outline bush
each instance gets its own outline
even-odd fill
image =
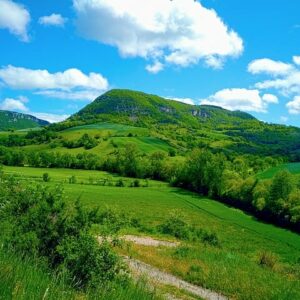
[[[122,179],[120,179],[116,182],[115,186],[118,187],[124,187],[125,185]]]
[[[158,226],[158,230],[162,233],[171,235],[179,239],[191,241],[200,241],[206,244],[213,246],[220,246],[220,242],[216,234],[216,233],[206,231],[202,229],[195,228],[195,227],[188,224],[180,214],[179,212],[175,211],[170,214],[168,219],[162,224]]]
[[[215,234],[217,233],[212,233],[204,231],[202,235],[202,239],[201,237],[202,242],[203,242],[212,246],[220,246],[220,242],[217,235]]]
[[[63,263],[61,267],[69,273],[69,278],[73,278],[76,280],[74,285],[79,288],[96,287],[106,282],[114,280],[123,268],[118,257],[111,249],[107,243],[102,243],[99,247],[99,245],[95,238],[86,233],[82,233],[77,237],[72,236],[66,238],[58,247],[58,251],[63,259]]]
[[[259,253],[258,259],[258,263],[260,266],[267,267],[271,269],[275,269],[274,268],[277,263],[277,258],[273,253],[265,251],[261,251],[263,252]]]
[[[132,182],[131,186],[134,187],[140,187],[141,185],[139,180],[137,179],[136,179]]]
[[[43,177],[43,181],[45,182],[49,182],[50,181],[50,177],[48,173],[44,173],[42,177]]]
[[[191,239],[191,232],[190,228],[186,222],[178,212],[172,212],[167,220],[157,228],[162,233],[171,235],[177,238],[187,240]]]
[[[170,148],[168,152],[169,156],[171,157],[175,157],[176,156],[176,152],[175,149],[171,148]]]
[[[54,190],[44,186],[20,184],[14,180],[5,181],[0,179],[2,181],[0,187],[1,202],[7,203],[1,211],[1,219],[6,220],[10,227],[8,229],[9,235],[7,235],[4,244],[6,249],[17,253],[23,257],[28,256],[39,258],[47,263],[52,269],[62,271],[68,274],[69,281],[78,288],[95,287],[98,285],[105,284],[118,276],[123,269],[117,256],[112,250],[108,244],[103,243],[99,245],[95,237],[90,235],[92,220],[97,214],[96,210],[88,212],[84,210],[78,201],[74,204],[68,206],[63,199],[63,191],[59,187]]]
[[[115,210],[111,209],[107,209],[101,212],[96,212],[91,218],[92,222],[96,224],[100,225],[100,230],[102,235],[112,235],[117,233],[121,230],[120,229],[131,225],[132,221],[134,225],[134,223],[125,213],[121,213]]]
[[[72,184],[76,184],[77,182],[76,176],[72,175],[73,176],[69,177],[69,183]]]

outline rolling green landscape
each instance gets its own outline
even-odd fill
[[[120,235],[128,234],[145,235],[161,239],[174,240],[173,235],[165,235],[159,232],[158,226],[167,221],[170,216],[170,210],[176,211],[193,226],[217,234],[220,245],[215,246],[195,241],[180,240],[180,245],[174,249],[146,247],[133,245],[129,248],[122,247],[118,252],[140,259],[193,283],[210,288],[232,298],[241,299],[263,298],[286,299],[291,298],[296,299],[300,296],[299,281],[299,269],[298,262],[300,250],[300,238],[298,234],[267,224],[262,223],[251,216],[213,200],[177,188],[173,188],[162,182],[156,181],[141,182],[141,187],[131,187],[134,178],[126,178],[97,171],[86,171],[62,169],[46,169],[21,167],[4,167],[4,173],[26,182],[39,182],[44,185],[49,186],[63,185],[67,202],[79,198],[85,208],[100,208],[100,210],[112,209],[117,212],[124,212],[130,216],[137,219],[139,225],[135,227],[129,226],[122,229]],[[274,254],[275,266],[260,266],[258,262],[262,253]],[[49,175],[50,181],[45,183],[42,178],[46,171]],[[76,176],[76,183],[68,183],[71,176]],[[124,187],[116,186],[120,179],[124,181]],[[102,186],[105,179],[107,184]]]
[[[300,128],[263,123],[245,112],[227,110],[213,106],[193,106],[134,91],[124,90],[111,90],[65,121],[36,129],[1,131],[0,138],[1,187],[0,192],[1,239],[0,270],[0,299],[55,299],[163,299],[170,296],[180,299],[203,299],[200,295],[178,286],[152,281],[145,276],[140,276],[125,263],[128,258],[137,264],[144,263],[160,272],[193,285],[193,289],[207,289],[229,299],[300,299],[300,165],[299,161]],[[149,240],[150,244],[141,244],[126,240],[126,235]],[[175,246],[154,246],[150,243],[170,243]]]

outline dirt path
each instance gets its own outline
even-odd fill
[[[169,285],[185,291],[201,298],[209,300],[228,300],[228,298],[210,290],[191,284],[172,275],[161,271],[153,266],[149,265],[137,260],[126,257],[124,258],[132,272],[138,276],[145,276],[152,281],[156,282],[160,284]]]
[[[150,237],[145,237],[130,235],[126,235],[121,238],[122,239],[123,239],[126,241],[132,242],[135,244],[147,246],[160,247],[158,246],[171,247],[176,247],[180,244],[177,242],[173,242],[165,241],[154,239]]]

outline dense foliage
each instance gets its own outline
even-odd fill
[[[102,158],[95,154],[81,153],[76,155],[64,154],[57,152],[28,152],[0,147],[0,162],[6,165],[54,168],[53,167],[96,170],[103,170],[118,173],[124,176],[143,178],[149,178],[167,181],[174,185],[188,189],[215,198],[232,205],[249,211],[266,220],[285,226],[289,226],[299,231],[300,201],[299,180],[287,172],[285,174],[279,173],[275,178],[268,181],[258,181],[254,175],[258,172],[276,165],[283,161],[271,157],[237,156],[227,156],[222,153],[213,154],[208,150],[194,150],[185,160],[172,157],[161,151],[146,155],[139,151],[135,144],[127,144],[124,148],[118,149],[108,157]],[[132,185],[138,187],[140,183],[138,181]],[[117,186],[123,186],[123,182],[119,181]],[[45,175],[44,181],[50,179]]]
[[[70,283],[77,288],[89,288],[103,285],[116,279],[123,268],[119,258],[114,252],[108,242],[104,240],[100,244],[90,232],[92,222],[95,218],[97,211],[85,211],[77,201],[74,205],[67,205],[63,199],[61,188],[50,190],[44,186],[20,183],[13,178],[6,178],[2,176],[0,188],[1,216],[2,223],[5,223],[4,241],[5,248],[24,257],[37,257],[47,262],[47,265],[58,272],[62,272],[68,278]]]
[[[240,158],[230,161],[222,154],[214,155],[207,151],[196,150],[190,156],[183,166],[175,176],[172,182],[175,185],[183,187],[215,198],[235,206],[249,211],[266,220],[271,221],[284,226],[290,226],[300,232],[300,179],[296,176],[291,175],[288,171],[281,171],[272,179],[263,181],[259,181],[249,170],[249,166],[246,161]]]

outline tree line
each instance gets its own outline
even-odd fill
[[[210,150],[198,149],[193,151],[186,157],[173,157],[162,151],[157,151],[147,155],[140,152],[135,144],[128,143],[124,148],[117,149],[108,156],[102,157],[98,155],[89,153],[82,153],[75,155],[67,153],[40,151],[24,151],[0,146],[0,163],[13,166],[26,166],[50,168],[65,168],[95,170],[101,170],[119,174],[123,176],[161,180],[166,181],[175,186],[184,188],[229,204],[250,212],[262,219],[300,231],[300,180],[286,171],[280,172],[271,180],[260,180],[256,179],[256,173],[283,162],[281,158],[246,156],[227,156],[222,153],[213,154]]]

